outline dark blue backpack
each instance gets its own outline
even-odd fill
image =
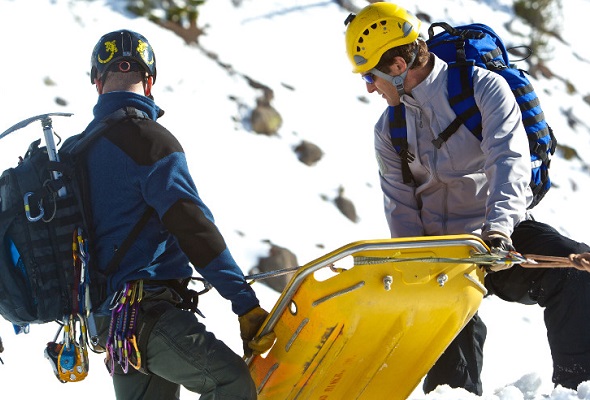
[[[430,51],[449,64],[448,87],[449,102],[456,115],[455,120],[432,142],[438,149],[463,124],[479,139],[482,140],[482,117],[475,101],[473,87],[473,68],[476,66],[490,70],[502,76],[509,84],[520,108],[523,122],[529,143],[531,162],[531,178],[530,185],[533,191],[534,198],[529,208],[535,207],[551,187],[548,171],[557,143],[552,131],[546,121],[537,96],[525,72],[510,64],[507,50],[501,38],[489,27],[483,24],[472,24],[455,27],[443,22],[431,24],[428,31],[429,38],[426,42]],[[405,111],[403,104],[394,108],[390,114],[390,130],[393,146],[402,158],[402,172],[405,183],[411,183],[413,179],[407,163],[414,159],[414,155],[408,151],[405,121]],[[444,30],[434,36],[435,27],[440,27]]]
[[[99,306],[106,298],[106,276],[116,270],[120,261],[151,215],[152,210],[147,211],[132,229],[109,264],[105,273],[95,270],[92,247],[81,250],[91,256],[86,269],[87,276],[80,276],[75,267],[77,259],[82,258],[72,250],[78,239],[79,232],[84,231],[92,239],[91,219],[84,158],[89,146],[109,128],[126,119],[148,117],[133,108],[117,110],[87,132],[68,138],[60,148],[58,161],[51,161],[48,156],[52,146],[40,146],[40,139],[31,144],[17,166],[6,170],[0,176],[0,316],[19,327],[61,320],[73,313],[85,314],[84,305],[91,299],[94,306]],[[11,132],[39,119],[43,120],[43,127],[51,129],[51,120],[47,114],[21,122],[0,135],[0,138]],[[91,284],[86,294],[78,285],[85,280]]]

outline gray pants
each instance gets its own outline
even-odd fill
[[[202,400],[249,400],[257,397],[254,383],[245,362],[225,344],[219,340],[200,323],[194,313],[172,307],[166,307],[151,331],[147,344],[147,351],[142,351],[142,361],[147,367],[149,374],[144,374],[131,368],[126,375],[117,367],[112,378],[117,400],[158,400],[179,399],[180,385],[193,392],[200,393]],[[139,320],[145,311],[162,301],[174,302],[174,292],[169,289],[164,289],[154,293],[146,294],[142,303]],[[102,345],[107,340],[109,317],[98,321],[102,329],[101,339]]]

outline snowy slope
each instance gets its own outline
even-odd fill
[[[344,51],[344,18],[349,14],[334,2],[318,0],[243,0],[238,8],[229,0],[208,1],[201,11],[199,25],[208,27],[198,46],[188,45],[172,33],[145,20],[121,13],[121,1],[35,0],[31,2],[0,0],[0,32],[4,42],[0,66],[0,131],[29,116],[53,111],[74,112],[74,117],[53,119],[55,128],[63,138],[81,131],[90,119],[97,94],[88,77],[90,52],[101,34],[124,27],[140,32],[150,40],[158,58],[158,79],[153,91],[157,102],[167,113],[160,121],[176,135],[184,147],[201,196],[211,208],[231,250],[246,273],[269,251],[265,239],[294,251],[301,265],[351,241],[388,237],[372,146],[372,127],[385,105],[379,96],[368,96],[360,77],[352,75]],[[554,400],[590,399],[590,387],[585,384],[575,393],[557,388],[552,395],[551,362],[540,308],[504,303],[495,298],[485,298],[480,311],[489,328],[484,367],[484,399],[540,399],[543,394]],[[577,150],[579,155],[590,154],[589,128],[583,118],[590,110],[582,98],[590,92],[590,82],[585,78],[590,52],[577,31],[590,11],[589,0],[569,0],[564,5],[563,42],[551,40],[554,58],[547,63],[557,77],[533,81],[559,142]],[[91,373],[84,383],[62,385],[55,379],[41,353],[46,342],[53,339],[55,325],[34,326],[29,336],[14,335],[9,323],[0,323],[0,334],[6,348],[0,368],[0,380],[6,393],[16,392],[29,399],[60,395],[102,399],[114,397],[100,356],[91,355]],[[588,161],[564,161],[558,154],[551,170],[555,186],[534,214],[574,238],[590,243],[590,235],[584,228],[585,206],[589,191]],[[504,24],[513,18],[509,0],[440,0],[427,5],[407,0],[398,2],[413,12],[427,12],[433,19],[459,23],[483,21],[505,35]],[[273,89],[273,105],[283,116],[283,125],[277,137],[256,136],[243,122],[262,92],[249,86],[244,75]],[[200,299],[208,327],[238,352],[241,348],[237,322],[227,302],[212,292]],[[41,135],[40,126],[33,125],[0,141],[0,170],[13,166],[30,142]],[[292,149],[304,139],[319,145],[326,155],[316,166],[309,167],[299,162]],[[356,224],[345,218],[328,199],[334,199],[340,186],[354,203],[360,219]],[[471,399],[475,397],[457,389],[442,388],[425,397],[418,387],[411,399]],[[258,283],[255,287],[264,307],[270,310],[279,294]],[[575,94],[566,92],[568,79],[578,89]],[[565,112],[577,118],[578,123],[570,127]],[[521,44],[525,39],[512,36],[509,44]],[[195,394],[183,392],[183,399],[198,398]],[[55,103],[57,97],[66,101],[66,107]]]

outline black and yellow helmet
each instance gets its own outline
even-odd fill
[[[94,83],[95,78],[102,78],[105,72],[111,70],[124,72],[133,71],[145,71],[148,75],[153,77],[154,83],[156,79],[156,64],[155,55],[153,49],[145,37],[138,33],[128,30],[120,30],[104,34],[95,46],[91,58],[91,71],[90,75],[91,83]],[[111,67],[118,65],[117,70]]]

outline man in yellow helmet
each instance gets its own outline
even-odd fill
[[[561,256],[590,252],[590,247],[565,237],[548,225],[532,220],[526,209],[532,200],[529,146],[518,105],[507,82],[501,76],[482,68],[474,67],[473,80],[474,97],[482,117],[482,141],[478,140],[463,124],[439,149],[432,141],[457,118],[449,103],[447,87],[448,64],[428,50],[426,43],[419,37],[421,22],[401,7],[391,3],[377,2],[362,9],[357,15],[351,14],[346,21],[346,52],[355,72],[362,75],[368,92],[380,94],[388,105],[375,127],[375,145],[386,216],[392,237],[466,234],[480,235],[493,252],[519,251],[524,254],[539,254]],[[575,390],[580,382],[590,379],[590,335],[580,334],[590,329],[590,273],[574,268],[534,269],[515,267],[486,274],[485,284],[489,292],[505,300],[545,307],[545,320],[554,366],[553,382]],[[423,390],[428,393],[443,383],[482,395],[481,373],[486,326],[476,313],[425,377]],[[392,140],[392,130],[398,129],[400,121],[406,126],[407,138],[404,151],[398,153]],[[413,177],[410,183],[404,182],[407,175]]]

